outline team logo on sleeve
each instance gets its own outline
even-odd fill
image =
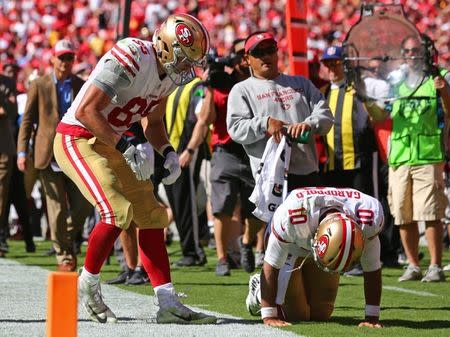
[[[322,235],[317,242],[316,250],[317,254],[320,258],[323,258],[326,253],[327,250],[329,245],[329,239],[328,235]]]
[[[194,37],[190,29],[186,24],[182,23],[181,23],[176,26],[175,30],[178,41],[183,45],[187,47],[189,47],[193,45],[194,41]]]

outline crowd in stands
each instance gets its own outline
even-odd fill
[[[42,72],[50,68],[51,49],[59,38],[67,38],[75,43],[77,50],[77,62],[74,69],[76,73],[89,72],[103,54],[112,47],[116,38],[121,0],[0,0],[0,64],[15,63],[24,70],[19,76],[19,89],[23,89],[24,80],[35,68]],[[285,0],[235,0],[227,1],[205,0],[163,0],[159,1],[133,0],[131,10],[130,35],[149,39],[158,25],[171,13],[188,12],[194,13],[205,25],[210,33],[212,43],[220,55],[227,54],[234,39],[246,36],[256,30],[270,30],[276,36],[281,54],[280,62],[283,70],[287,68],[287,47],[285,23]],[[306,2],[308,7],[308,58],[313,61],[327,46],[343,40],[350,27],[358,21],[361,0],[311,0]],[[420,31],[428,34],[435,40],[440,56],[440,61],[443,66],[450,65],[450,33],[450,8],[446,1],[436,0],[417,1],[411,0],[401,0],[408,18],[415,23]]]

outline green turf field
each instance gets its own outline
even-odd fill
[[[364,299],[362,278],[342,277],[335,308],[331,321],[326,323],[298,323],[286,328],[298,334],[315,337],[330,336],[352,336],[439,337],[450,337],[450,276],[447,272],[447,283],[423,284],[419,282],[398,283],[397,279],[402,273],[402,269],[383,269],[383,290],[381,319],[386,328],[374,330],[356,327],[364,313]],[[189,296],[183,301],[190,305],[243,318],[249,324],[258,324],[260,320],[246,312],[245,303],[248,287],[248,274],[241,270],[232,270],[232,277],[216,277],[214,273],[216,259],[212,250],[208,250],[208,264],[203,267],[197,267],[172,269],[173,282],[178,292],[184,292]],[[37,242],[37,252],[33,254],[25,253],[23,242],[10,241],[10,253],[6,256],[22,263],[40,266],[51,270],[55,270],[55,258],[43,256],[50,247],[50,242]],[[104,267],[102,273],[103,280],[115,277],[120,269],[113,256],[110,264]],[[148,284],[144,286],[120,286],[128,290],[153,295],[153,290]],[[169,247],[170,259],[175,262],[180,256],[179,244],[175,242]],[[450,252],[444,252],[444,264],[450,263]],[[426,256],[421,263],[423,267],[427,265],[427,250],[422,248]],[[83,257],[83,253],[79,258],[79,266]]]

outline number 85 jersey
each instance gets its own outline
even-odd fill
[[[75,114],[87,90],[91,85],[95,85],[107,94],[111,99],[110,103],[101,113],[114,131],[120,134],[128,130],[131,124],[145,117],[154,109],[161,99],[168,96],[177,87],[167,75],[161,80],[158,74],[156,55],[151,42],[134,38],[126,38],[116,43],[113,48],[104,55],[100,60],[61,121],[63,125],[63,133],[72,134],[71,129],[76,130],[84,125],[77,120]]]
[[[382,206],[378,200],[354,189],[346,188],[327,188],[302,188],[293,190],[282,204],[275,211],[271,224],[271,231],[265,260],[273,266],[280,268],[284,263],[288,254],[299,256],[306,256],[311,250],[311,241],[319,225],[319,220],[324,212],[334,209],[338,212],[344,212],[359,223],[364,234],[365,250],[374,244],[370,241],[376,241],[379,246],[377,235],[383,227],[384,217]],[[366,257],[371,260],[370,264],[372,269],[378,265],[379,257],[379,252],[377,256]],[[376,255],[376,250],[371,249],[370,255]],[[360,262],[363,264],[364,252]]]

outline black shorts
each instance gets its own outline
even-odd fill
[[[242,156],[231,153],[219,147],[214,150],[211,161],[210,184],[211,182],[211,202],[213,214],[223,213],[232,216],[239,196],[241,200],[242,217],[246,218],[253,217],[252,212],[255,207],[248,199],[253,191],[255,184],[248,158],[246,155]]]

